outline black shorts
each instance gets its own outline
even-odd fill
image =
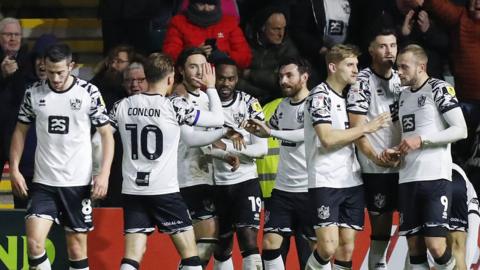
[[[362,230],[364,223],[364,210],[365,206],[364,195],[364,189],[363,185],[346,188],[325,188],[327,187],[309,189],[309,200],[310,198],[312,220],[314,229],[321,227],[336,226],[347,228],[351,228],[355,230]]]
[[[189,210],[192,220],[204,220],[212,218],[216,216],[215,204],[214,203],[213,186],[203,184],[189,187],[181,188],[180,192]]]
[[[398,194],[398,183],[399,175],[398,173],[378,174],[366,174],[365,172],[362,176],[364,184],[366,205],[369,212],[374,215],[378,215],[389,212],[393,212],[397,208]]]
[[[467,190],[466,183],[462,176],[455,170],[452,170],[452,200],[450,218],[449,222],[449,226],[451,231],[462,231],[466,232],[468,229],[468,221]]]
[[[219,233],[220,237],[225,237],[231,234],[236,228],[245,227],[259,228],[261,207],[262,204],[260,186],[257,178],[240,183],[231,185],[219,186],[215,186],[215,202],[219,223]]]
[[[310,220],[311,220],[310,211],[301,211],[309,208],[309,199],[308,192],[288,192],[276,189],[273,189],[271,197],[265,201],[265,220],[264,233],[274,232],[282,235],[289,236],[291,235],[293,231],[297,232],[308,238],[311,238],[315,236]]]
[[[404,183],[399,185],[400,234],[405,236],[420,235],[432,237],[445,237],[448,232],[448,227],[451,204],[451,181],[440,179],[441,180],[423,181],[419,181]]]
[[[193,229],[191,219],[187,207],[179,192],[167,194],[142,196],[144,195],[134,195],[122,194],[122,200],[124,212],[124,229],[125,233],[144,233],[148,234],[153,232],[156,225],[159,231],[168,234],[173,234],[182,232]]]
[[[57,187],[37,183],[33,183],[32,186],[31,196],[27,208],[27,212],[26,219],[33,216],[50,220],[55,222],[64,226],[66,231],[81,232],[87,232],[93,230],[93,210],[90,198],[91,186]]]

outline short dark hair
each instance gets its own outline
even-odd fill
[[[46,50],[45,54],[45,58],[54,63],[57,63],[66,59],[69,63],[72,59],[72,52],[69,46],[66,44],[60,43],[62,44],[56,44],[52,45]]]
[[[207,56],[203,50],[199,48],[195,47],[191,47],[183,50],[180,54],[177,59],[176,66],[178,67],[182,67],[182,69],[190,56],[198,54],[203,55],[206,59],[207,57]]]
[[[217,68],[221,66],[222,65],[229,65],[238,67],[235,61],[232,59],[228,57],[223,57],[214,61],[213,63]]]
[[[148,60],[144,68],[145,75],[148,83],[156,83],[160,81],[166,77],[170,73],[174,72],[174,64],[173,59],[169,56],[162,53],[152,53],[148,58]]]
[[[390,28],[380,28],[373,32],[369,40],[370,45],[378,36],[387,36],[392,35],[398,40],[397,34],[395,30],[396,29]]]
[[[305,74],[306,72],[309,76],[311,73],[311,64],[306,59],[299,57],[289,57],[281,59],[278,69],[279,68],[280,69],[285,66],[292,64],[296,65],[298,70],[300,74]]]

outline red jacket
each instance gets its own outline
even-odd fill
[[[228,54],[237,64],[241,68],[247,68],[251,62],[251,51],[242,31],[239,26],[235,18],[231,16],[223,15],[221,20],[215,24],[205,28],[195,25],[189,22],[185,15],[181,14],[173,17],[169,25],[163,45],[163,52],[173,57],[175,61],[184,48],[193,47],[197,47],[207,39],[212,38],[217,39],[217,45],[218,49]]]
[[[450,55],[453,63],[453,71],[455,78],[455,85],[457,89],[457,93],[460,100],[480,101],[480,21],[471,19],[468,15],[468,10],[462,6],[457,6],[445,0],[426,0],[424,5],[427,10],[435,13],[440,21],[448,26],[451,34],[452,52]]]

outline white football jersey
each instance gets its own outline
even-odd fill
[[[213,185],[212,161],[210,156],[205,155],[200,147],[191,147],[187,145],[180,140],[178,151],[178,173],[179,171],[178,179],[180,187],[181,188],[204,184]],[[207,94],[203,91],[199,91],[198,94],[192,92],[188,92],[187,100],[192,104],[194,108],[201,110],[209,110],[209,99]],[[201,127],[194,127],[195,130],[207,130],[207,128]]]
[[[37,145],[35,155],[34,182],[52,186],[64,187],[69,186],[83,186],[91,184],[92,164],[91,133],[91,126],[100,126],[108,124],[108,116],[102,98],[96,86],[75,77],[73,83],[68,90],[61,92],[53,90],[46,81],[40,81],[33,84],[26,92],[19,112],[18,121],[28,124],[35,122],[37,141]]]
[[[325,83],[322,83],[310,91],[306,101],[305,128],[305,143],[309,188],[325,187],[334,188],[346,188],[360,185],[363,183],[360,177],[360,167],[356,158],[353,143],[344,146],[340,148],[327,150],[321,143],[315,131],[314,126],[321,124],[331,124],[333,129],[339,129],[344,130],[349,127],[345,98],[339,95]]]
[[[233,99],[222,103],[225,126],[231,127],[242,135],[247,146],[252,143],[252,139],[253,135],[249,133],[244,129],[240,127],[242,122],[248,119],[256,119],[262,121],[266,120],[265,119],[262,108],[257,99],[244,92],[239,91],[235,91]],[[231,185],[247,181],[258,177],[257,169],[255,161],[255,158],[244,155],[242,155],[239,168],[235,171],[231,173],[231,166],[223,160],[213,159],[214,179],[216,185]],[[226,139],[222,139],[223,142],[227,144],[232,142]]]
[[[122,171],[123,177],[122,193],[136,195],[155,195],[173,193],[179,191],[177,175],[177,166],[178,146],[180,138],[180,125],[184,124],[193,125],[198,117],[200,112],[193,107],[185,98],[176,96],[168,98],[158,94],[144,94],[134,95],[115,103],[110,115],[111,123],[120,133],[122,139],[123,151]]]
[[[308,177],[306,165],[305,148],[304,141],[300,142],[293,142],[282,140],[280,144],[278,169],[275,180],[275,189],[277,189],[288,192],[308,192]],[[290,98],[284,98],[270,119],[269,124],[273,129],[282,130],[296,130],[304,128],[304,119],[305,99],[294,104]]]
[[[399,102],[399,116],[402,128],[402,139],[412,136],[418,135],[420,136],[442,131],[448,127],[442,116],[443,113],[459,106],[458,101],[455,96],[454,88],[446,82],[438,79],[430,78],[420,88],[414,91],[409,87],[403,90],[400,95]],[[450,144],[445,145],[433,146],[426,148],[420,148],[407,154],[402,162],[400,169],[399,183],[444,179],[451,180],[452,161],[450,149]]]
[[[388,79],[382,77],[369,68],[364,68],[358,75],[356,84],[351,86],[347,96],[347,111],[350,113],[365,115],[369,121],[381,114],[385,112],[390,112],[393,121],[389,123],[389,127],[380,129],[373,133],[365,135],[376,153],[380,153],[386,149],[394,147],[400,143],[400,125],[398,119],[398,99],[401,89],[400,80],[396,71],[392,70],[392,76]],[[378,166],[360,151],[357,151],[362,172],[367,173],[394,173],[398,172],[398,168],[389,168]]]

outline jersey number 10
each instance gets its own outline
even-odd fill
[[[147,125],[141,129],[140,134],[140,145],[141,151],[143,156],[149,160],[154,160],[158,159],[161,155],[163,151],[163,134],[159,127],[154,125]],[[131,137],[131,156],[132,160],[138,160],[138,124],[125,124],[125,130],[130,131]],[[154,146],[156,147],[152,153],[150,150],[148,144],[149,132],[154,136],[150,136],[150,138],[154,137],[155,141]]]

